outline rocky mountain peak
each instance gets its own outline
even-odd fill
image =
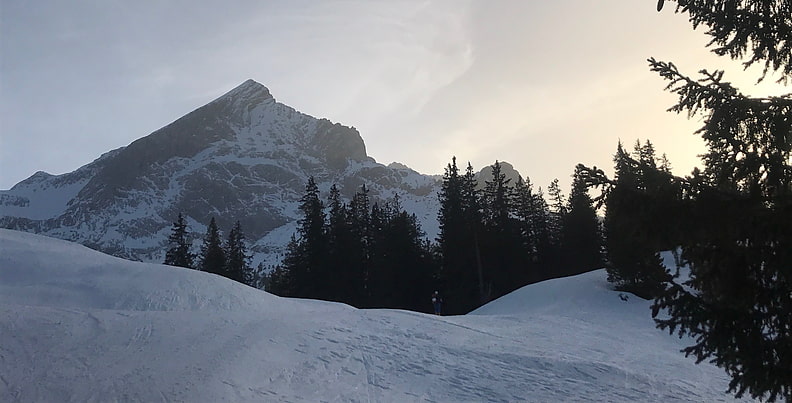
[[[266,102],[274,102],[275,100],[267,87],[251,79],[248,79],[241,84],[219,97],[210,103],[222,103],[240,106],[246,106],[255,105]]]
[[[314,176],[324,191],[335,183],[345,197],[350,197],[365,184],[372,198],[388,198],[396,194],[420,209],[429,234],[436,219],[436,180],[403,167],[385,167],[368,156],[361,134],[352,127],[313,117],[277,102],[266,87],[252,80],[246,81],[212,101],[129,145],[107,153],[93,162],[71,173],[55,176],[39,173],[8,191],[0,191],[0,227],[30,231],[75,241],[118,256],[142,260],[160,260],[171,224],[179,213],[184,214],[198,237],[212,217],[221,228],[228,228],[239,220],[253,245],[256,260],[272,263],[292,234],[297,217],[297,206],[308,177]]]
[[[510,183],[511,187],[515,185],[521,177],[520,173],[509,162],[503,161],[499,161],[501,172]],[[491,181],[493,176],[493,165],[487,165],[480,170],[476,175],[478,182],[478,188],[484,189],[486,185],[486,181]]]

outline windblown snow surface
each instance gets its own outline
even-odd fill
[[[199,402],[292,401],[426,401],[447,402],[470,401],[653,401],[729,401],[726,375],[711,364],[698,365],[678,352],[688,342],[654,329],[647,303],[633,296],[624,302],[608,287],[603,270],[524,287],[465,316],[442,317],[395,310],[358,310],[342,304],[282,298],[203,272],[122,260],[67,242],[21,232],[0,229],[0,402],[177,401]]]

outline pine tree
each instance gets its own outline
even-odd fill
[[[552,212],[560,217],[566,214],[567,208],[566,199],[562,192],[560,188],[558,179],[556,177],[551,183],[548,187],[548,194],[550,198],[550,202],[549,204]]]
[[[359,243],[355,241],[350,222],[347,205],[342,202],[340,192],[337,186],[333,185],[330,189],[328,200],[328,237],[329,253],[328,262],[329,270],[334,274],[329,280],[327,287],[329,291],[329,300],[346,303],[354,306],[361,307],[364,288],[362,275],[357,271],[362,267],[360,262],[362,254]]]
[[[607,268],[609,281],[615,284],[617,289],[626,291],[647,299],[656,297],[663,290],[663,284],[667,279],[666,271],[657,252],[675,247],[675,243],[660,240],[673,239],[674,235],[664,233],[672,228],[664,223],[675,220],[676,215],[666,210],[678,201],[670,200],[661,193],[670,188],[659,185],[660,174],[667,179],[671,175],[657,167],[653,150],[638,143],[635,148],[636,159],[631,158],[619,142],[614,160],[616,177],[606,201],[606,214],[604,222],[608,260]],[[645,151],[641,156],[641,150]]]
[[[563,218],[563,233],[562,237],[567,258],[566,265],[566,274],[576,274],[602,267],[603,261],[601,252],[603,244],[599,222],[592,198],[589,196],[583,174],[585,167],[578,165],[575,170],[567,211]]]
[[[567,201],[560,188],[558,179],[554,179],[548,187],[548,212],[547,221],[546,254],[547,258],[545,265],[550,273],[551,277],[557,277],[565,275],[568,272],[563,269],[565,262],[563,232],[563,228],[564,218],[567,213]]]
[[[199,266],[200,270],[221,275],[225,272],[226,257],[222,244],[221,236],[214,217],[212,217],[208,226],[199,255]]]
[[[347,213],[348,224],[351,234],[349,255],[350,261],[350,275],[353,280],[354,306],[370,306],[371,299],[370,290],[367,286],[371,264],[371,257],[374,241],[373,237],[374,225],[380,224],[372,224],[372,208],[370,201],[368,188],[364,184],[352,197]]]
[[[329,259],[329,243],[323,203],[320,199],[318,187],[313,177],[309,177],[306,187],[305,193],[301,198],[298,208],[302,214],[302,218],[298,220],[297,233],[292,235],[283,262],[272,271],[269,277],[270,291],[279,295],[284,296],[329,300],[331,292],[328,282],[332,275]]]
[[[475,260],[468,264],[474,264],[474,268],[476,275],[476,282],[478,290],[477,295],[477,300],[472,300],[475,307],[477,307],[484,304],[492,299],[492,283],[485,280],[485,268],[482,256],[483,244],[482,237],[484,236],[483,219],[483,210],[482,203],[475,172],[470,162],[468,162],[463,178],[462,176],[461,194],[463,210],[464,224],[467,232],[472,239],[472,256]]]
[[[501,164],[497,160],[492,166],[492,180],[485,180],[485,187],[483,193],[483,221],[486,235],[483,244],[485,260],[488,264],[485,279],[492,284],[494,297],[498,297],[526,284],[528,271],[527,264],[528,253],[521,245],[515,221],[511,216],[513,208],[513,190],[501,169]]]
[[[680,73],[673,64],[649,59],[651,69],[670,82],[667,89],[679,96],[678,103],[669,110],[704,115],[705,124],[699,131],[709,148],[703,159],[705,168],[687,179],[685,204],[690,224],[683,233],[682,258],[690,264],[690,279],[682,284],[672,281],[667,292],[654,302],[653,315],[666,310],[668,318],[655,318],[659,328],[693,336],[694,344],[682,350],[699,361],[708,360],[725,369],[732,379],[729,390],[739,397],[747,392],[755,398],[792,400],[792,253],[792,96],[753,98],[744,95],[725,80],[723,71],[701,71],[702,78],[693,79]],[[715,53],[737,59],[748,56],[745,65],[764,62],[762,80],[770,69],[781,74],[779,81],[788,81],[792,76],[792,1],[736,0],[678,0],[677,12],[687,13],[693,26],[706,25]]]
[[[301,254],[298,258],[300,264],[296,267],[288,267],[293,276],[296,289],[296,296],[307,298],[328,299],[327,282],[331,275],[327,264],[328,250],[324,205],[320,198],[318,187],[313,177],[309,177],[306,187],[306,192],[300,200],[299,209],[304,216],[298,221],[299,249],[293,252]]]
[[[194,254],[190,251],[191,245],[186,223],[182,214],[179,213],[177,221],[173,224],[171,234],[168,239],[169,247],[166,253],[164,264],[174,266],[189,268],[194,268]]]
[[[469,174],[463,176],[459,174],[455,156],[445,170],[440,195],[440,209],[438,215],[440,231],[437,239],[441,256],[440,285],[445,296],[446,312],[454,314],[466,313],[480,305],[485,297],[479,242],[480,212],[474,175],[469,165]]]
[[[490,181],[485,180],[485,186],[483,194],[484,214],[484,222],[493,226],[508,226],[511,224],[509,220],[509,215],[512,205],[510,198],[509,184],[511,180],[506,178],[505,174],[501,170],[501,164],[496,160],[492,167],[492,177]]]
[[[298,297],[298,287],[296,278],[301,274],[300,271],[304,269],[304,264],[301,244],[298,241],[294,233],[287,244],[286,251],[283,261],[280,265],[276,265],[270,272],[268,276],[266,291],[284,297]]]
[[[553,274],[553,264],[557,261],[560,248],[557,242],[557,236],[551,235],[549,223],[551,215],[548,204],[544,197],[541,186],[533,196],[532,201],[532,210],[531,227],[534,232],[536,247],[536,277],[533,281],[539,281],[552,278]]]
[[[253,271],[250,265],[252,256],[247,251],[247,247],[245,243],[245,237],[239,221],[238,220],[228,235],[225,247],[226,262],[224,275],[231,279],[251,286],[255,285]]]
[[[409,214],[401,209],[398,196],[397,194],[381,209],[376,203],[372,208],[372,222],[376,222],[375,240],[373,244],[368,283],[371,290],[370,306],[413,310],[417,311],[430,312],[430,307],[427,300],[432,291],[432,279],[435,269],[431,253],[422,239],[425,235],[422,231],[415,216]]]
[[[524,179],[519,177],[513,191],[513,214],[517,221],[519,242],[529,259],[534,263],[538,262],[540,245],[539,238],[539,229],[542,212],[539,205],[531,183],[529,178]],[[537,273],[531,273],[530,281],[537,281]]]

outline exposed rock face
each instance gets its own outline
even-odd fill
[[[121,257],[157,261],[162,259],[171,224],[180,211],[185,215],[196,238],[200,238],[211,217],[215,217],[221,230],[227,230],[239,219],[256,255],[254,261],[276,263],[283,246],[294,231],[297,214],[296,206],[309,176],[314,176],[324,192],[335,183],[347,199],[365,183],[373,200],[390,198],[396,192],[419,218],[430,236],[436,233],[437,195],[438,185],[435,179],[398,164],[387,167],[367,156],[364,141],[355,129],[304,114],[277,102],[264,85],[249,80],[221,97],[125,147],[107,153],[91,163],[71,173],[55,176],[39,172],[7,191],[0,191],[0,227],[40,233],[77,242]]]
[[[501,172],[509,182],[509,186],[514,186],[522,175],[509,163],[504,161],[500,161]],[[484,166],[476,175],[477,183],[479,189],[484,189],[486,185],[486,181],[492,181],[493,166]]]

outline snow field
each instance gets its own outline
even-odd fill
[[[677,351],[687,343],[655,329],[649,314],[649,303],[632,296],[626,302],[608,288],[603,270],[524,287],[465,316],[443,317],[396,310],[358,310],[342,304],[282,298],[203,272],[120,260],[68,242],[7,230],[0,230],[0,401],[168,401],[211,402],[278,401],[445,402],[474,401],[732,401],[724,392],[729,381],[721,370],[709,364],[696,365]]]

